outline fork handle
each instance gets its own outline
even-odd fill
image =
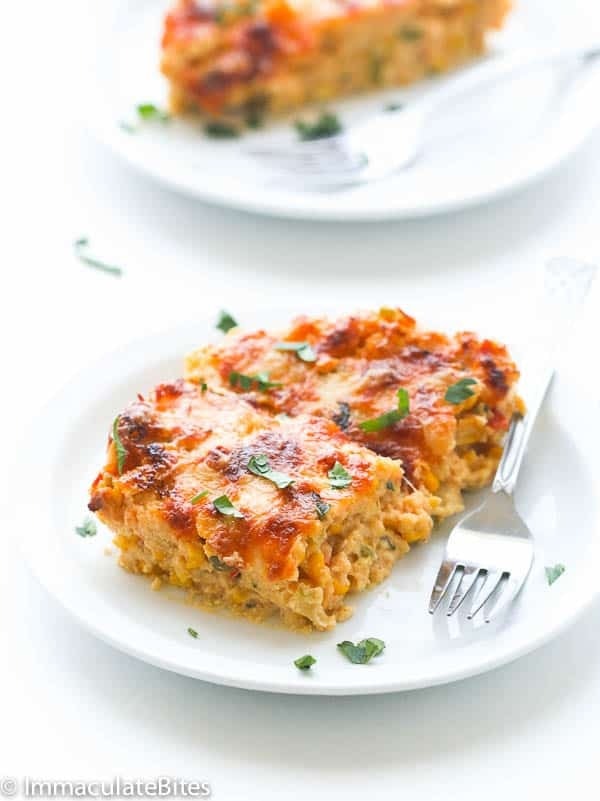
[[[520,415],[514,416],[510,424],[503,452],[492,486],[492,493],[502,492],[512,496],[532,429],[555,371],[553,349],[546,347],[539,363],[539,370],[536,374],[525,418]],[[581,309],[596,274],[596,268],[570,259],[554,259],[546,264],[544,275],[544,290],[542,301],[550,315],[554,330],[560,330],[564,337]]]
[[[528,51],[509,58],[495,58],[489,59],[479,66],[475,66],[431,89],[419,103],[426,114],[434,110],[438,104],[469,92],[486,87],[512,75],[521,73],[530,68],[558,63],[577,58],[590,59],[600,55],[600,43],[597,39],[593,42],[569,44],[547,49]]]

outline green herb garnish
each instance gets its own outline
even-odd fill
[[[307,141],[334,136],[342,131],[343,127],[336,115],[329,112],[322,112],[319,118],[314,123],[298,120],[294,124],[299,136],[302,141]]]
[[[379,639],[371,637],[361,641],[356,645],[349,641],[344,641],[338,644],[337,646],[352,664],[367,664],[372,658],[381,654],[385,647],[385,642]]]
[[[189,500],[192,505],[195,505],[208,495],[208,489],[197,494]]]
[[[392,410],[372,419],[361,422],[359,426],[364,432],[376,432],[384,429],[404,419],[409,413],[409,396],[406,389],[400,388],[397,392],[398,404],[397,409]]]
[[[343,430],[347,430],[350,424],[351,414],[351,410],[349,404],[345,402],[338,402],[339,413],[333,415],[332,420]]]
[[[299,359],[305,362],[316,362],[317,357],[311,345],[305,342],[277,342],[274,347],[275,350],[287,352],[295,352]]]
[[[229,516],[237,518],[244,518],[243,513],[236,509],[227,496],[224,495],[217,498],[213,501],[213,505],[217,511],[226,516]]]
[[[214,121],[206,124],[204,127],[204,131],[206,135],[212,138],[228,139],[240,137],[239,130],[233,126],[222,122]]]
[[[443,398],[448,402],[454,404],[459,404],[475,394],[469,387],[478,383],[474,378],[462,378],[454,384],[448,387]]]
[[[123,274],[123,270],[117,266],[108,264],[97,259],[91,256],[87,252],[89,241],[88,237],[81,237],[74,242],[74,247],[75,253],[80,260],[87,265],[102,271],[119,277]]]
[[[122,442],[118,432],[119,416],[117,416],[113,423],[112,432],[112,436],[115,446],[117,457],[118,474],[122,474],[125,461],[127,457],[128,453]]]
[[[294,661],[294,665],[300,670],[307,670],[311,668],[311,666],[315,664],[317,660],[311,655],[307,654],[295,660]]]
[[[164,123],[170,120],[170,116],[168,113],[151,103],[137,104],[137,113],[141,120],[148,121],[158,121]]]
[[[237,321],[226,311],[222,310],[220,313],[219,318],[216,324],[216,328],[220,330],[224,333],[226,333],[230,330],[238,325]]]
[[[401,38],[406,41],[416,41],[422,38],[423,33],[422,29],[416,27],[408,26],[404,26],[399,30],[398,35]]]
[[[202,382],[200,385],[200,387],[201,393],[205,393],[207,391],[208,387],[206,382]]]
[[[394,491],[395,490],[395,486],[393,482],[394,481],[389,480],[387,481],[386,482],[386,489],[390,491]]]
[[[95,536],[97,533],[97,529],[95,521],[90,517],[86,517],[83,522],[82,525],[75,527],[75,531],[79,536],[84,538],[89,537]]]
[[[393,112],[398,111],[403,109],[404,106],[405,105],[397,102],[393,102],[388,104],[384,107],[384,111],[387,112]]]
[[[557,563],[556,565],[550,566],[545,567],[545,572],[548,585],[552,585],[565,571],[565,567],[562,563]]]
[[[334,488],[341,489],[349,486],[352,481],[352,477],[344,467],[337,460],[332,468],[328,473],[328,478],[330,479],[331,487]]]
[[[229,381],[232,387],[240,387],[243,391],[250,391],[256,383],[259,391],[266,391],[270,389],[282,387],[282,384],[277,382],[270,382],[268,378],[268,373],[262,372],[252,375],[245,375],[236,371],[232,371],[229,376]]]
[[[194,638],[198,638],[198,632],[194,629],[190,627],[188,627],[187,631],[190,636]]]
[[[266,456],[262,454],[252,455],[247,466],[249,471],[255,475],[268,480],[275,484],[280,489],[284,489],[290,486],[294,481],[294,479],[283,473],[272,469]]]

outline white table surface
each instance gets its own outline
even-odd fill
[[[523,292],[533,269],[555,254],[597,261],[600,255],[600,131],[566,166],[531,189],[483,208],[426,221],[345,226],[270,220],[206,207],[166,192],[127,170],[86,136],[73,113],[81,86],[72,72],[72,17],[41,1],[14,9],[3,54],[11,71],[4,96],[3,146],[3,290],[1,300],[3,458],[0,467],[3,488],[0,524],[5,545],[0,563],[0,775],[60,779],[173,776],[210,781],[214,797],[223,800],[401,798],[411,801],[447,799],[562,798],[582,779],[594,787],[600,728],[600,604],[588,611],[572,629],[541,650],[492,673],[453,685],[403,694],[361,698],[295,698],[222,688],[163,672],[119,653],[80,630],[32,579],[7,530],[14,523],[10,496],[11,460],[31,416],[82,364],[132,338],[226,307],[234,312],[253,305],[309,305],[313,296],[332,296],[349,307],[396,303],[406,308],[445,296],[473,311],[473,320],[492,319],[512,301],[522,328],[535,322],[535,309],[527,317]],[[84,234],[127,269],[121,281],[82,267],[71,254],[72,239]],[[44,510],[36,507],[34,464],[30,475],[17,477],[31,486],[31,506],[18,512],[18,537],[44,522]],[[591,337],[600,333],[593,313],[587,330]]]

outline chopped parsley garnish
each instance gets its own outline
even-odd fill
[[[226,495],[224,495],[214,499],[213,504],[214,508],[223,515],[238,518],[244,518],[244,515],[234,506]]]
[[[349,641],[344,641],[338,644],[337,646],[352,664],[367,664],[372,658],[381,654],[385,647],[385,643],[380,639],[372,637],[360,641],[357,645]]]
[[[194,629],[190,627],[188,627],[187,631],[190,636],[194,638],[198,638],[198,632]]]
[[[275,350],[290,352],[295,352],[299,359],[305,362],[316,362],[317,357],[311,345],[306,342],[279,342],[274,345]]]
[[[556,565],[550,566],[545,567],[545,572],[548,585],[552,585],[565,571],[565,567],[562,563],[557,563]]]
[[[404,104],[396,102],[393,102],[388,104],[384,107],[384,111],[389,112],[393,112],[398,111],[403,109],[404,105]]]
[[[344,467],[337,460],[332,469],[328,471],[328,476],[332,488],[340,489],[348,487],[352,481],[352,477]]]
[[[302,141],[314,140],[334,136],[342,131],[343,127],[336,115],[332,113],[324,111],[316,121],[312,122],[297,120],[294,124],[299,136]]]
[[[255,475],[273,482],[279,489],[284,489],[290,486],[295,480],[284,473],[271,469],[268,458],[263,454],[252,455],[247,466],[249,471]]]
[[[454,404],[459,404],[475,394],[469,387],[478,383],[474,378],[462,378],[454,384],[448,387],[443,398],[448,402]]]
[[[360,423],[359,426],[364,432],[375,432],[380,431],[404,419],[409,413],[410,408],[408,391],[401,387],[397,392],[398,404],[397,409],[392,410],[372,419],[366,420]]]
[[[204,127],[204,131],[206,135],[212,138],[229,139],[239,137],[239,130],[233,126],[219,121],[208,122]]]
[[[319,498],[318,498],[315,503],[316,512],[319,519],[324,519],[331,507],[328,503]]]
[[[97,534],[97,530],[95,521],[90,517],[86,517],[83,522],[80,526],[75,527],[75,531],[79,536],[84,538],[89,537],[95,536]]]
[[[122,474],[125,461],[127,457],[128,453],[126,449],[123,445],[118,432],[119,416],[117,416],[113,423],[112,432],[112,436],[115,446],[117,457],[117,463],[118,473]]]
[[[343,430],[347,430],[350,424],[351,414],[351,410],[349,404],[345,402],[338,402],[339,412],[333,415],[332,420]]]
[[[386,489],[390,490],[388,491],[393,491],[395,490],[395,486],[393,482],[394,481],[389,480],[387,481],[386,482]]]
[[[315,664],[317,660],[311,655],[307,654],[295,660],[294,661],[294,665],[300,670],[307,670],[311,668],[311,666]]]
[[[416,41],[422,38],[423,34],[422,29],[416,27],[410,26],[404,26],[399,30],[398,35],[399,37],[406,41]]]
[[[108,264],[99,260],[94,257],[90,256],[87,250],[89,243],[89,239],[86,237],[81,237],[74,242],[74,247],[76,255],[82,262],[91,267],[113,275],[119,277],[123,274],[123,270],[117,266]]]
[[[201,392],[204,393],[207,391],[208,387],[206,382],[202,382],[200,385]]]
[[[139,118],[145,121],[158,121],[164,123],[170,120],[170,115],[166,112],[155,105],[151,103],[137,104],[137,111]]]
[[[252,375],[246,375],[233,370],[229,376],[229,381],[232,387],[240,387],[243,391],[250,391],[256,383],[258,391],[266,391],[270,389],[282,387],[282,384],[277,382],[270,382],[268,378],[268,373],[262,372]]]
[[[197,494],[189,500],[192,505],[195,505],[208,495],[208,489]]]
[[[220,313],[219,318],[216,324],[216,328],[220,330],[224,333],[226,333],[230,330],[238,325],[237,321],[226,311],[222,310]]]

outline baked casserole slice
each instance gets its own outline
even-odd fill
[[[431,74],[446,71],[485,51],[486,32],[501,26],[510,6],[510,0],[179,0],[167,15],[162,44],[162,71],[170,83],[170,107],[174,113],[197,109],[211,117],[234,117],[253,124],[264,114],[278,115],[310,103],[319,103],[366,90],[409,84]]]
[[[348,594],[377,584],[389,574],[394,563],[409,550],[409,543],[427,539],[432,526],[427,497],[405,483],[400,462],[380,456],[348,438],[332,421],[304,415],[278,419],[258,410],[234,393],[214,391],[181,380],[158,386],[146,400],[139,396],[113,423],[106,464],[92,485],[89,507],[114,532],[123,568],[189,589],[200,605],[225,607],[258,620],[278,613],[291,628],[329,629],[352,613],[346,602]]]
[[[257,408],[276,413],[317,415],[334,422],[350,439],[402,464],[406,481],[430,495],[434,516],[445,517],[463,509],[462,491],[486,486],[492,479],[502,451],[502,442],[512,415],[523,411],[523,404],[514,387],[520,374],[503,345],[467,332],[451,336],[419,329],[414,319],[399,309],[383,309],[374,313],[359,314],[338,319],[299,317],[287,330],[279,332],[231,330],[219,344],[202,347],[186,358],[186,379],[235,390]],[[256,382],[248,382],[248,376],[266,373],[273,385],[266,390]]]

